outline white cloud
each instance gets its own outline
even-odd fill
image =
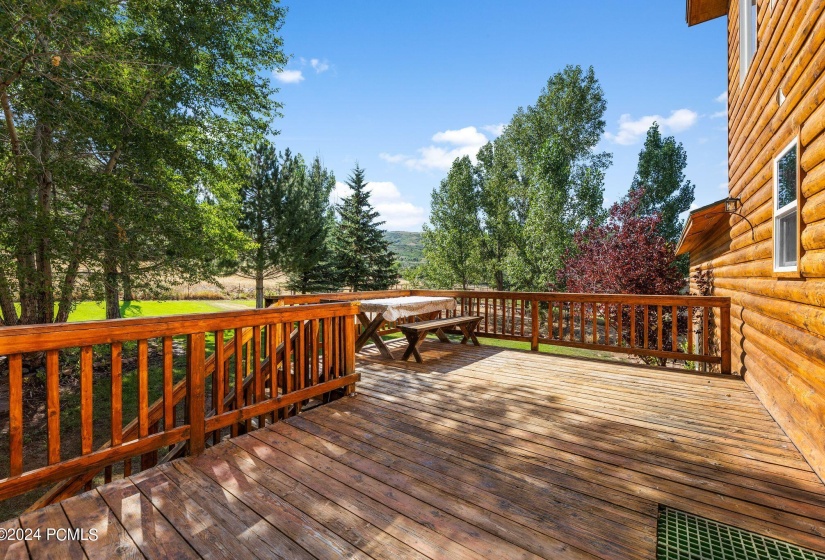
[[[327,60],[322,61],[316,58],[312,58],[310,61],[311,66],[318,74],[322,73],[328,70],[330,66]]]
[[[372,181],[367,184],[367,189],[371,194],[371,202],[380,215],[378,219],[386,222],[383,227],[388,231],[403,230],[418,230],[426,219],[426,210],[404,200],[395,184],[391,182]],[[330,198],[333,203],[337,203],[343,198],[351,194],[351,189],[344,183],[340,181],[336,183]]]
[[[658,122],[661,132],[680,132],[691,128],[697,121],[699,116],[697,112],[684,108],[672,111],[670,117],[664,117],[660,115],[653,115],[643,116],[634,120],[630,114],[622,114],[619,120],[619,129],[617,133],[605,132],[605,139],[621,145],[631,145],[639,142],[654,122]]]
[[[725,91],[715,98],[714,101],[718,103],[724,104],[725,108],[722,110],[715,112],[711,114],[711,118],[715,119],[716,118],[720,118],[727,117],[728,113],[727,108],[727,92]]]
[[[478,150],[490,140],[474,126],[469,126],[461,129],[444,131],[435,133],[431,138],[433,142],[440,145],[432,145],[419,148],[416,156],[384,153],[378,154],[382,159],[391,163],[402,163],[411,169],[420,170],[448,170],[455,159],[466,155],[474,160]]]
[[[495,137],[501,136],[503,133],[506,125],[503,123],[492,125],[487,125],[480,127],[484,130],[491,133]]]
[[[294,84],[299,83],[305,79],[301,70],[282,70],[275,73],[274,76],[277,80],[283,83]]]

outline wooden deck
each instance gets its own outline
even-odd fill
[[[422,347],[423,364],[382,361],[367,352],[360,354],[358,395],[305,412],[300,416],[212,447],[200,456],[163,465],[9,522],[2,527],[41,528],[41,539],[22,543],[0,542],[0,557],[87,557],[334,558],[654,558],[658,507],[662,504],[825,552],[825,487],[742,380],[484,347],[478,348],[426,341]],[[66,543],[46,536],[46,529],[97,529],[98,539]]]

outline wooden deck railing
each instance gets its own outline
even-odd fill
[[[208,445],[296,413],[311,398],[329,399],[333,391],[353,392],[356,380],[354,354],[356,302],[233,312],[7,328],[0,329],[0,356],[6,356],[9,375],[9,477],[0,480],[0,501],[60,480],[33,508],[56,502],[92,485],[92,480],[102,472],[104,482],[111,481],[114,465],[122,463],[124,476],[175,456],[200,453]],[[27,465],[24,459],[24,435],[30,427],[24,426],[23,363],[42,355],[45,363],[45,386],[46,444],[44,464]],[[71,449],[61,443],[61,374],[68,361],[79,369],[80,398],[79,418],[70,419],[80,425],[79,449]],[[136,391],[137,417],[124,426],[124,353],[127,348],[134,356],[136,383],[126,384]],[[108,441],[94,450],[95,425],[100,425],[100,408],[94,400],[95,386],[102,382],[108,385],[106,410]],[[162,396],[150,405],[150,368],[158,372]],[[186,366],[175,369],[175,345],[185,346]],[[150,364],[150,345],[159,349],[155,365]],[[207,357],[207,337],[215,350]]]
[[[731,373],[730,324],[730,299],[725,297],[691,296],[648,296],[644,295],[442,290],[396,290],[381,292],[364,292],[286,296],[271,299],[271,304],[285,306],[298,305],[332,299],[356,301],[380,297],[421,296],[447,296],[456,298],[457,310],[446,315],[480,315],[484,317],[477,327],[476,336],[529,342],[532,350],[538,350],[539,343],[629,354],[659,359],[668,359],[717,365],[721,373]],[[395,332],[395,323],[389,323],[379,333],[383,335]]]

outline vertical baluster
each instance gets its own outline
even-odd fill
[[[563,322],[564,302],[560,301],[558,305],[558,319],[557,323],[558,327],[558,340],[563,340]]]
[[[484,324],[484,330],[485,334],[489,332],[488,327],[489,305],[489,298],[485,298],[485,303]]]
[[[703,308],[703,324],[702,328],[703,332],[703,342],[702,355],[710,355],[709,342],[710,338],[709,329],[709,309],[706,305]]]
[[[657,332],[658,350],[663,350],[663,309],[660,304],[657,308]]]
[[[355,318],[352,316],[344,316],[342,319],[345,325],[344,338],[345,370],[345,375],[349,375],[355,373],[355,354],[354,350],[355,338],[354,326]],[[353,383],[346,386],[345,394],[351,396],[355,394],[356,385]]]
[[[507,299],[502,297],[501,302],[501,314],[502,324],[501,333],[502,335],[506,334],[507,320],[506,307]]]
[[[310,349],[311,381],[313,387],[319,383],[318,358],[319,360],[318,353],[319,319],[314,319],[311,323]],[[353,334],[356,330],[354,325],[355,321],[353,318]]]
[[[579,322],[580,327],[579,340],[581,343],[585,343],[585,303],[581,301],[580,305],[579,316],[580,317]]]
[[[610,335],[611,313],[611,307],[609,302],[605,302],[604,306],[605,310],[604,314],[605,320],[605,340],[604,344],[610,346]]]
[[[270,349],[269,353],[270,371],[268,379],[269,397],[276,398],[278,394],[278,365],[279,361],[277,356],[278,338],[277,334],[278,330],[278,326],[274,324],[269,324],[266,331],[267,335],[268,343]],[[268,413],[271,423],[276,423],[276,410]]]
[[[530,301],[531,315],[531,351],[539,351],[539,302],[534,299]]]
[[[635,348],[637,344],[636,337],[636,305],[634,304],[630,306],[630,348]]]
[[[283,368],[284,384],[283,391],[285,395],[292,392],[294,387],[293,383],[292,364],[293,351],[292,338],[292,332],[294,324],[292,322],[284,323],[284,347]],[[286,417],[289,415],[289,409],[283,409],[283,416]]]
[[[520,336],[523,337],[525,336],[525,300],[522,298],[520,301]]]
[[[672,322],[672,351],[677,353],[678,349],[678,308],[675,304],[672,308]]]
[[[215,366],[212,376],[212,407],[215,411],[215,415],[218,416],[224,412],[223,402],[225,389],[224,384],[225,379],[224,376],[224,334],[223,330],[219,330],[214,333],[215,348],[214,353],[214,362]],[[213,444],[219,443],[221,438],[221,429],[213,431]]]
[[[499,333],[498,329],[497,316],[497,305],[496,298],[493,298],[493,334],[497,334]]]
[[[304,322],[299,319],[297,332],[298,334],[295,352],[295,368],[296,382],[295,389],[299,390],[303,389],[305,385],[306,375],[305,364],[306,366],[306,331]],[[302,403],[298,402],[295,406],[295,412],[300,414]]]
[[[9,442],[10,464],[10,476],[16,476],[22,474],[23,468],[23,395],[22,354],[8,355],[9,379]]]
[[[649,349],[649,314],[650,314],[648,304],[643,306],[644,311],[643,326],[644,330],[643,337],[643,345],[644,349]]]
[[[623,309],[623,305],[620,301],[617,305],[617,346],[622,348],[623,344]]]
[[[261,343],[261,330],[260,326],[253,326],[253,370],[254,380],[255,402],[258,403],[265,401],[265,391],[263,373],[261,367],[261,362],[262,358],[261,353],[262,348]],[[258,418],[258,428],[265,426],[265,416],[261,414]]]
[[[591,335],[593,344],[598,344],[598,323],[597,319],[598,315],[598,303],[594,302],[591,302],[592,318],[592,331]]]
[[[688,354],[693,354],[694,351],[693,328],[694,310],[692,306],[687,306],[687,342]]]
[[[80,401],[81,411],[81,454],[85,455],[92,452],[93,438],[93,348],[90,346],[81,347],[80,374],[81,397]]]
[[[163,338],[163,396],[164,418],[164,430],[172,430],[175,426],[175,412],[173,390],[173,341],[172,337],[168,336]]]
[[[46,352],[46,379],[47,401],[47,446],[48,464],[53,464],[60,461],[60,414],[59,391],[59,355],[57,350],[51,350]]]
[[[330,345],[331,349],[329,366],[328,370],[329,378],[334,380],[337,376],[339,355],[338,343],[337,339],[338,325],[336,317],[331,317],[329,325],[330,326],[329,333]]]
[[[110,428],[111,432],[111,447],[118,447],[122,442],[122,346],[120,342],[111,343],[111,367],[110,408],[111,424]],[[104,481],[108,483],[112,481],[112,466],[107,466],[104,472]]]
[[[511,311],[511,335],[514,336],[516,335],[517,315],[517,299],[510,299]]]
[[[322,334],[323,338],[323,377],[322,381],[329,381],[331,377],[332,364],[331,359],[332,348],[331,325],[331,318],[323,318],[323,330]]]
[[[243,328],[235,328],[233,337],[235,365],[234,386],[234,410],[241,410],[243,407],[243,387],[244,369],[243,359],[244,355],[243,348]],[[240,432],[240,423],[235,422],[231,427],[231,437],[236,437]]]
[[[148,436],[150,430],[149,419],[148,370],[148,340],[138,340],[138,365],[137,369],[138,383],[138,438],[144,438]],[[142,470],[150,467],[152,460],[152,454],[148,453],[141,456],[140,468]]]
[[[186,374],[187,400],[187,422],[190,428],[190,436],[188,446],[188,455],[197,455],[204,451],[205,445],[205,392],[204,388],[205,358],[205,333],[195,333],[187,336],[187,370]]]

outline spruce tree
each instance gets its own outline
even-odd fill
[[[346,183],[352,191],[351,195],[343,199],[337,208],[340,220],[338,224],[334,244],[335,260],[341,284],[350,287],[353,291],[386,290],[396,283],[399,277],[396,255],[392,252],[381,228],[385,222],[375,220],[379,215],[370,203],[370,193],[366,188],[365,171],[357,165]]]
[[[320,157],[316,156],[308,170],[302,183],[295,183],[293,190],[287,193],[284,226],[281,238],[289,248],[284,254],[282,266],[288,277],[288,288],[301,293],[334,291],[339,287],[337,275],[334,264],[329,239],[334,227],[334,212],[328,200],[335,184],[335,175],[322,166]]]

